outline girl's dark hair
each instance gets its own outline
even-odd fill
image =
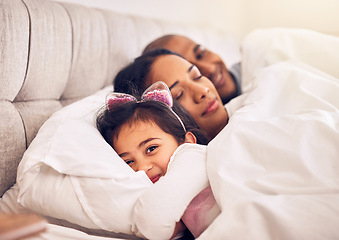
[[[181,57],[183,56],[166,49],[161,48],[159,49],[152,50],[144,54],[137,58],[130,64],[118,72],[114,80],[114,91],[116,92],[127,93],[136,96],[140,96],[147,87],[146,82],[148,80],[148,76],[151,70],[151,67],[154,62],[159,56],[168,55],[175,55]]]
[[[98,129],[106,141],[113,147],[113,137],[118,135],[121,128],[124,124],[132,124],[136,121],[153,122],[161,128],[165,132],[172,135],[177,141],[180,144],[185,141],[185,132],[180,122],[168,106],[161,102],[149,100],[151,101],[137,102],[131,102],[125,103],[111,110],[105,109],[100,112],[99,113],[96,120],[96,124]],[[173,106],[173,109],[180,118],[185,126],[186,130],[193,133],[197,139],[197,143],[206,145],[208,142],[207,138],[200,129],[192,117],[179,105],[175,102]]]

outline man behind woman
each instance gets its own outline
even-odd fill
[[[162,48],[170,50],[181,55],[188,61],[196,66],[200,71],[202,75],[203,75],[213,82],[224,104],[240,94],[241,90],[240,86],[241,78],[240,63],[235,64],[228,69],[220,56],[205,48],[203,46],[184,36],[178,35],[165,35],[153,41],[144,48],[143,54],[155,49]]]
[[[132,63],[119,72],[114,81],[114,87],[116,92],[122,92],[132,94],[139,94],[152,84],[160,80],[166,83],[170,89],[174,99],[178,101],[192,116],[210,140],[216,136],[227,123],[229,117],[223,105],[241,93],[240,86],[240,64],[236,65],[232,72],[228,71],[226,65],[218,55],[204,48],[190,39],[186,37],[178,35],[166,35],[151,42],[144,50],[143,54]],[[168,49],[172,51],[164,50],[163,48]]]

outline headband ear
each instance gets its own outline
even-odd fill
[[[172,96],[168,87],[164,82],[160,81],[159,81],[153,84],[145,90],[141,97],[141,100],[154,100],[162,102],[169,106],[171,109],[173,105],[173,101]]]
[[[128,94],[123,93],[111,92],[113,93],[109,93],[106,97],[106,103],[108,110],[111,110],[127,102],[135,101],[136,103],[137,99],[133,96]]]

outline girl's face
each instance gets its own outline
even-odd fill
[[[159,178],[165,175],[170,158],[179,145],[179,144],[173,136],[165,132],[157,125],[151,122],[138,121],[132,124],[124,124],[121,128],[118,135],[113,140],[113,147],[120,157],[135,171],[144,171],[153,183],[159,180]]]
[[[158,81],[164,81],[170,88],[173,98],[178,100],[183,106],[192,116],[201,128],[206,132],[209,139],[213,138],[226,126],[228,119],[227,113],[224,107],[216,89],[211,81],[207,78],[201,75],[201,74],[197,67],[179,56],[173,55],[163,55],[156,59],[152,66],[147,85],[150,85]]]

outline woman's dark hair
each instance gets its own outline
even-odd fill
[[[118,72],[114,80],[114,91],[116,92],[127,93],[136,96],[140,96],[147,87],[146,82],[148,80],[148,76],[151,70],[151,67],[154,62],[159,56],[168,55],[175,55],[181,57],[183,56],[166,49],[161,48],[159,49],[152,50],[144,54],[137,58],[130,64]]]
[[[186,133],[177,117],[173,113],[169,107],[162,102],[149,100],[150,101],[138,102],[131,102],[125,103],[111,110],[105,109],[100,112],[99,113],[96,120],[96,124],[98,129],[106,141],[113,147],[113,137],[118,135],[121,128],[124,124],[132,124],[136,121],[153,122],[156,124],[165,132],[172,135],[177,141],[180,144],[185,141],[185,133]],[[182,121],[187,131],[191,132],[196,136],[198,144],[207,144],[208,140],[207,138],[200,129],[192,117],[179,105],[175,102],[173,106],[173,109]]]

